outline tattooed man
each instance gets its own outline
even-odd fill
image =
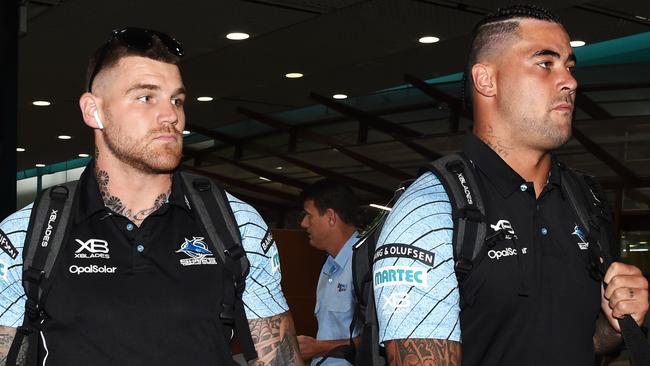
[[[45,307],[47,318],[40,330],[38,359],[41,365],[225,365],[232,362],[229,347],[231,332],[223,327],[220,319],[223,267],[217,259],[187,196],[178,171],[182,150],[182,134],[185,124],[184,104],[186,93],[178,66],[183,52],[179,42],[164,33],[136,28],[114,30],[109,41],[96,50],[89,63],[87,90],[79,99],[83,120],[94,132],[96,155],[81,176],[70,226],[59,253]],[[250,264],[243,301],[258,359],[250,361],[255,365],[302,365],[291,316],[280,287],[280,272],[275,243],[263,219],[251,206],[227,194]],[[7,248],[0,258],[5,270],[1,278],[0,307],[0,354],[5,357],[16,327],[22,324],[24,297],[21,281],[21,253],[31,211],[31,205],[5,219],[1,224],[3,247]]]
[[[486,210],[486,217],[468,217],[474,220],[486,220],[489,241],[458,286],[456,274],[464,268],[455,265],[452,244],[455,227],[448,192],[434,173],[425,173],[400,197],[387,219],[378,242],[377,251],[383,253],[399,246],[407,245],[430,253],[430,261],[415,260],[410,256],[382,258],[374,263],[374,284],[380,334],[390,365],[457,365],[460,361],[460,343],[462,339],[462,364],[471,366],[560,365],[594,365],[595,352],[605,352],[621,342],[616,319],[628,313],[640,324],[648,310],[648,283],[636,267],[615,262],[605,275],[606,289],[586,271],[591,250],[566,193],[566,182],[561,181],[567,169],[549,152],[569,141],[577,82],[571,73],[576,61],[567,33],[554,14],[533,6],[513,6],[489,15],[475,27],[467,70],[466,94],[473,99],[474,129],[466,137],[462,153],[470,161]]]

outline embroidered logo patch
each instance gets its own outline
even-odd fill
[[[190,240],[186,238],[185,239],[180,248],[176,253],[184,253],[191,258],[180,259],[180,263],[184,266],[217,264],[212,252],[208,250],[207,245],[204,241],[204,237],[194,237]]]
[[[82,259],[101,258],[106,259],[110,259],[109,250],[107,241],[99,239],[90,239],[84,242],[85,241],[78,239],[74,239],[80,246],[75,252],[75,258]]]
[[[577,244],[578,244],[578,247],[582,250],[587,250],[589,247],[589,243],[586,239],[586,233],[584,229],[577,225],[574,225],[574,230],[572,234],[577,236],[579,240]]]

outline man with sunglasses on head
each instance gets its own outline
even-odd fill
[[[87,91],[79,99],[83,120],[94,132],[96,153],[79,180],[69,225],[49,280],[47,297],[42,308],[35,309],[43,320],[27,339],[38,341],[37,357],[24,343],[17,363],[23,364],[26,351],[29,364],[56,365],[232,365],[229,346],[231,330],[222,324],[223,279],[229,278],[205,234],[178,169],[182,152],[182,134],[185,124],[184,103],[186,95],[179,68],[183,50],[178,40],[160,32],[136,28],[127,28],[113,32],[109,41],[95,51],[89,65]],[[277,254],[277,248],[263,219],[251,206],[226,193],[227,201],[232,209],[250,266],[242,298],[246,316],[258,358],[250,361],[254,365],[302,365],[291,316],[281,290],[279,265],[271,259]],[[21,285],[21,257],[32,209],[31,205],[9,217],[0,224],[2,245],[5,249],[0,258],[3,266],[0,323],[0,355],[5,358],[17,327],[22,323],[25,292]]]

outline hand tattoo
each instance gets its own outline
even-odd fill
[[[105,206],[115,213],[123,216],[129,219],[135,223],[141,223],[146,217],[160,208],[167,200],[171,192],[170,189],[167,193],[163,193],[157,196],[152,207],[134,212],[123,204],[119,197],[111,195],[108,189],[108,186],[110,178],[108,172],[101,170],[97,170],[96,174],[96,178],[99,188],[100,193],[104,202]]]
[[[252,320],[249,321],[250,330],[258,354],[258,358],[250,362],[250,366],[270,366],[293,365],[303,365],[302,360],[298,351],[298,347],[295,330],[292,319],[288,312],[276,316]]]
[[[461,348],[460,343],[452,341],[433,339],[405,339],[401,340],[395,340],[386,342],[386,352],[389,366],[431,366],[438,365],[459,366],[461,359],[460,352]]]

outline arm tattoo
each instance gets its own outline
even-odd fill
[[[5,365],[6,363],[8,354],[15,335],[15,328],[0,326],[0,365]],[[23,341],[17,357],[17,365],[21,366],[26,364],[27,342],[28,340],[26,336]]]
[[[171,188],[167,193],[163,193],[157,196],[152,207],[135,212],[134,212],[123,204],[120,198],[111,194],[108,189],[108,185],[110,178],[107,172],[102,170],[97,170],[96,177],[100,192],[105,205],[108,208],[112,211],[129,219],[137,224],[141,223],[146,217],[160,208],[167,200],[171,192]]]
[[[389,366],[431,366],[438,365],[459,366],[461,359],[461,346],[459,342],[434,339],[404,339],[400,340],[386,341],[386,352]]]
[[[622,343],[622,336],[612,328],[604,314],[601,312],[596,322],[596,329],[593,338],[595,354],[600,355],[606,355],[618,351],[619,347]]]
[[[250,320],[249,324],[254,344],[258,354],[258,358],[250,362],[250,366],[272,366],[295,365],[303,365],[296,338],[296,333],[290,313],[287,312],[279,315],[260,319]]]

